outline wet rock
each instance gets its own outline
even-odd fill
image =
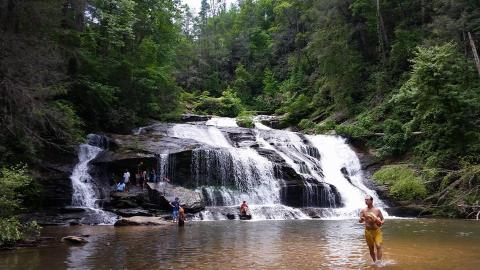
[[[236,219],[235,218],[235,215],[230,213],[229,213],[226,215],[227,219],[232,220]]]
[[[282,121],[284,117],[280,116],[270,115],[259,115],[255,117],[257,121],[259,121],[263,124],[271,128],[277,129],[281,129],[285,127],[285,126],[282,122]]]
[[[205,209],[205,202],[203,197],[201,193],[180,186],[176,186],[166,183],[148,183],[150,201],[158,206],[163,209],[170,209],[169,203],[173,201],[177,196],[180,200],[181,205],[184,205],[185,212],[194,213],[199,212]]]
[[[168,221],[167,221],[160,217],[150,217],[138,216],[134,216],[132,217],[122,218],[116,221],[117,222],[113,225],[116,226],[161,226],[170,225],[173,223]]]
[[[131,208],[129,209],[112,209],[111,211],[118,215],[123,217],[142,216],[154,216],[149,211],[141,208]]]
[[[258,147],[258,145],[256,141],[256,137],[252,129],[244,128],[235,128],[229,127],[231,128],[226,128],[224,129],[228,131],[227,134],[228,137],[236,147]]]
[[[388,213],[390,215],[400,217],[413,217],[428,216],[432,214],[432,213],[429,209],[424,206],[420,205],[402,205],[400,206],[390,207],[385,209]]]
[[[137,187],[131,187],[129,192],[117,192],[111,193],[111,200],[108,204],[107,209],[114,209],[133,208],[137,208],[145,203],[149,203],[148,193],[147,189],[143,190]]]
[[[82,224],[77,220],[73,220],[71,221],[70,221],[67,223],[71,226],[77,226]]]
[[[67,242],[73,244],[83,244],[88,243],[88,241],[82,237],[78,236],[66,236],[61,239],[61,242]]]
[[[59,158],[57,157],[48,158],[49,162],[44,161],[36,172],[36,179],[41,187],[39,197],[41,197],[42,201],[41,205],[37,205],[45,208],[54,207],[61,207],[71,205],[72,194],[73,192],[70,176],[73,170],[73,168],[77,160],[75,155],[61,153],[62,160],[55,160]]]
[[[85,212],[85,208],[80,207],[69,206],[65,207],[59,208],[59,212],[62,213],[81,213]]]
[[[211,116],[203,115],[188,114],[184,114],[182,115],[181,116],[181,121],[184,122],[194,122],[207,121],[211,119],[212,118]]]
[[[311,183],[307,186],[305,182],[295,181],[286,181],[282,183],[280,196],[282,204],[294,207],[304,207],[308,206],[319,207],[342,207],[341,197],[335,186],[325,183]],[[333,194],[333,197],[330,195]]]

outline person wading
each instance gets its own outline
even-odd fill
[[[170,205],[173,209],[172,214],[172,222],[176,222],[178,221],[178,217],[180,206],[180,202],[178,197],[176,197],[174,201],[170,203]]]
[[[373,206],[373,198],[368,195],[365,198],[365,202],[367,207],[361,210],[359,222],[361,223],[365,223],[365,236],[366,242],[369,248],[370,254],[374,262],[381,261],[382,257],[382,232],[380,228],[384,223],[384,218],[381,211],[377,208]],[[374,252],[376,248],[376,253]]]

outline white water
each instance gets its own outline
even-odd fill
[[[219,179],[220,185],[215,186],[197,182],[199,187],[197,191],[201,192],[208,197],[214,205],[218,204],[228,207],[236,207],[244,201],[248,202],[252,213],[256,219],[283,219],[286,215],[297,219],[306,217],[301,211],[280,204],[280,186],[278,180],[274,176],[273,164],[267,159],[251,148],[235,148],[216,126],[232,127],[235,119],[225,118],[212,118],[210,123],[215,126],[209,126],[182,124],[176,124],[168,131],[168,135],[179,138],[192,139],[216,148],[222,148],[218,150],[210,150],[206,149],[194,150],[192,163],[193,175],[203,179],[206,177],[210,179],[215,178]],[[212,213],[207,210],[202,213],[201,219],[222,219],[226,218],[218,213]],[[227,186],[235,185],[234,189]],[[215,198],[220,197],[220,202]]]
[[[275,178],[273,163],[253,149],[247,147],[235,148],[220,128],[236,126],[235,119],[225,118],[213,118],[205,125],[176,124],[168,131],[168,135],[180,138],[191,139],[219,149],[215,150],[200,149],[195,151],[192,160],[193,175],[198,177],[197,181],[198,191],[203,193],[215,207],[209,207],[197,217],[203,220],[225,219],[217,207],[230,208],[235,213],[243,200],[248,201],[253,219],[299,219],[308,217],[298,209],[280,204],[280,180]],[[336,187],[341,197],[343,208],[325,208],[321,217],[328,218],[352,218],[357,216],[359,211],[364,205],[364,196],[369,193],[374,199],[377,206],[384,206],[373,191],[366,188],[362,182],[363,176],[358,158],[341,137],[319,135],[313,136],[306,136],[291,132],[271,129],[257,122],[255,134],[257,143],[263,148],[274,151],[280,156],[300,175],[316,180],[318,185],[323,185],[328,192],[330,184]],[[314,195],[315,190],[310,183],[304,182],[310,193],[309,197]],[[330,207],[336,207],[333,193],[329,193]],[[340,170],[345,167],[351,183],[347,180]],[[215,184],[204,183],[205,179],[209,181],[217,180]]]
[[[329,183],[335,185],[342,196],[342,200],[344,204],[342,211],[349,212],[355,212],[360,207],[364,205],[364,199],[367,194],[372,196],[377,207],[385,208],[385,204],[380,200],[375,192],[367,188],[363,183],[363,174],[360,162],[354,151],[346,144],[345,139],[337,136],[316,135],[307,137],[310,141],[319,151],[322,158],[320,162],[324,173],[324,180]],[[341,168],[346,168],[351,183],[347,180],[341,172]]]
[[[117,217],[111,213],[103,211],[98,207],[97,200],[98,195],[95,190],[95,184],[89,172],[89,162],[95,158],[102,150],[101,148],[87,144],[83,144],[79,146],[78,160],[79,160],[74,169],[70,178],[72,182],[73,193],[72,198],[72,206],[85,208],[92,211],[96,222],[103,224],[113,224]]]
[[[207,126],[211,126],[230,127],[238,127],[235,118],[219,117],[213,117],[205,123]]]

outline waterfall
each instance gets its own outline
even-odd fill
[[[78,157],[78,162],[75,167],[71,176],[73,190],[72,203],[73,206],[77,206],[91,208],[96,208],[96,199],[94,187],[90,174],[88,173],[89,169],[88,163],[96,157],[102,150],[101,148],[87,144],[81,144],[79,148]]]
[[[82,144],[79,146],[78,157],[78,162],[74,168],[71,177],[73,191],[72,198],[72,206],[84,208],[92,212],[94,223],[107,224],[113,224],[117,217],[111,213],[99,209],[98,202],[98,193],[96,190],[96,186],[89,172],[89,162],[95,158],[103,149],[97,146],[105,146],[105,140],[98,138],[103,136],[88,135],[89,144]]]
[[[168,136],[193,140],[204,146],[192,150],[191,169],[192,180],[197,191],[202,193],[207,203],[207,209],[198,215],[198,219],[225,219],[225,213],[238,212],[238,207],[244,200],[248,202],[254,219],[296,219],[308,217],[297,207],[314,208],[322,218],[349,218],[356,217],[360,208],[364,207],[364,197],[367,193],[372,196],[379,207],[384,206],[373,191],[366,188],[362,182],[363,176],[359,161],[356,155],[341,137],[321,135],[305,135],[293,132],[271,129],[256,121],[252,139],[257,146],[253,147],[237,147],[226,134],[242,132],[237,126],[234,119],[214,117],[203,125],[175,124],[168,131]],[[260,153],[265,151],[275,154],[296,173],[293,180],[292,176],[282,175],[278,162],[273,162]],[[162,166],[167,167],[168,160],[163,158]],[[173,172],[175,168],[168,168]]]
[[[280,204],[280,188],[279,181],[275,177],[275,171],[272,163],[253,149],[248,147],[236,148],[218,127],[234,127],[234,119],[222,118],[213,118],[204,125],[175,124],[169,131],[167,135],[179,138],[192,139],[212,147],[208,149],[199,148],[193,151],[192,160],[192,177],[197,186],[197,190],[203,194],[208,206],[222,206],[234,208],[239,206],[244,200],[248,202],[253,216],[258,219],[284,219],[286,215],[295,218],[307,218],[305,214],[296,209],[285,206]],[[216,213],[208,214],[209,209],[202,214],[201,219],[216,219],[227,218]]]

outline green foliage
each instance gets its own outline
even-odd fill
[[[181,96],[184,103],[188,103],[192,105],[191,108],[192,112],[200,114],[206,114],[229,117],[236,117],[240,112],[244,110],[241,100],[237,96],[235,92],[234,92],[229,88],[223,92],[221,97],[217,98],[212,97],[208,96],[208,92],[204,92],[200,94],[185,93]]]
[[[5,167],[1,168],[0,173],[0,246],[13,246],[15,242],[25,237],[34,236],[38,236],[39,228],[38,224],[34,221],[29,223],[23,224],[15,217],[12,216],[22,210],[22,204],[26,196],[34,192],[31,188],[33,180],[28,174],[26,166],[19,166]]]
[[[336,125],[335,130],[338,135],[355,138],[361,138],[367,136],[371,134],[368,130],[359,125],[355,124],[344,124],[340,125]]]
[[[237,95],[244,103],[248,103],[252,93],[250,92],[252,91],[250,86],[252,79],[251,75],[250,75],[242,64],[240,64],[235,70],[235,75],[232,88],[233,90]]]
[[[306,96],[304,94],[300,94],[300,95],[294,98],[292,98],[286,107],[286,111],[287,115],[285,119],[286,122],[291,123],[298,123],[301,119],[305,117],[310,113],[311,107],[310,99]]]
[[[425,197],[427,193],[426,187],[421,178],[415,174],[415,172],[406,166],[402,165],[394,165],[390,166],[384,166],[373,175],[373,179],[378,183],[383,184],[390,186],[389,194],[393,197],[399,200],[408,200],[421,199]]]
[[[0,217],[8,217],[14,214],[21,209],[23,194],[27,187],[32,184],[32,178],[27,174],[27,170],[26,166],[19,166],[6,167],[0,168]]]
[[[10,247],[14,246],[16,242],[22,239],[34,237],[38,237],[40,235],[40,231],[41,227],[34,221],[23,224],[15,217],[11,217],[9,218],[0,218],[0,247]]]
[[[411,119],[407,123],[410,129],[417,128],[423,132],[424,139],[416,148],[420,156],[425,157],[428,165],[435,166],[450,163],[453,156],[468,153],[469,149],[468,144],[477,136],[472,132],[474,115],[479,105],[473,101],[478,99],[478,82],[474,79],[476,75],[472,69],[458,52],[452,42],[440,46],[426,47],[419,47],[413,62],[413,68],[409,80],[404,83],[399,92],[391,101],[403,107],[410,106]]]
[[[303,130],[309,130],[314,128],[315,127],[315,123],[309,119],[303,119],[299,122],[298,126]]]
[[[251,113],[245,111],[241,113],[236,117],[236,123],[241,127],[250,128],[254,128],[255,124],[254,126],[253,117],[255,116]]]
[[[407,144],[408,138],[401,122],[391,119],[387,119],[383,124],[384,135],[382,138],[383,142],[383,146],[380,150],[382,155],[387,156],[391,156],[400,155],[404,153],[407,149]]]
[[[22,234],[20,230],[21,224],[18,220],[17,218],[13,217],[9,218],[0,218],[0,246],[8,246],[6,247],[12,246],[19,240],[22,238]]]

